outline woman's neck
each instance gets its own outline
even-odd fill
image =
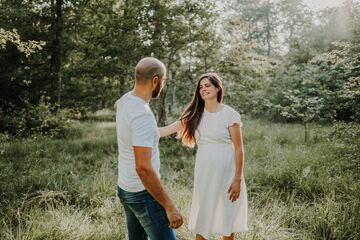
[[[205,101],[205,107],[206,111],[211,112],[216,112],[220,110],[222,104],[218,102],[216,98],[212,99],[210,99]]]

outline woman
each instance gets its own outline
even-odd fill
[[[239,113],[230,107],[222,103],[223,99],[223,89],[221,80],[217,74],[209,73],[201,76],[198,82],[192,101],[182,115],[179,120],[168,126],[159,129],[161,137],[167,136],[176,132],[180,132],[184,144],[191,147],[197,144],[198,147],[196,157],[194,180],[194,185],[189,222],[190,229],[196,233],[196,240],[210,239],[211,234],[216,234],[223,235],[223,239],[231,240],[235,238],[235,233],[247,230],[247,198],[246,187],[243,172],[243,148],[241,130],[241,121]]]

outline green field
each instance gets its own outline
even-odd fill
[[[114,122],[84,122],[74,124],[74,128],[67,139],[56,139],[42,136],[20,139],[0,135],[0,239],[59,239],[63,240],[86,239],[126,239],[126,231],[123,211],[116,195],[117,166],[115,126]],[[272,239],[276,240],[295,239],[360,239],[360,207],[359,162],[356,145],[332,135],[333,126],[313,126],[311,142],[305,144],[303,138],[303,126],[293,124],[276,124],[258,120],[245,119],[243,130],[245,149],[245,176],[248,190],[249,206],[249,232],[237,235],[237,239]],[[173,136],[160,142],[162,169],[162,180],[168,192],[183,214],[187,217],[190,205],[195,151],[184,147]],[[194,234],[187,230],[187,220],[183,227],[176,231],[178,239],[193,239]]]

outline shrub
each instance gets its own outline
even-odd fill
[[[360,146],[360,125],[356,123],[352,123],[338,122],[333,126],[333,130],[329,134],[329,139],[337,143],[336,146],[335,152],[338,158],[344,160],[339,162],[341,168],[345,171],[350,171],[358,174],[353,175],[358,177],[360,173],[360,150],[359,152]]]
[[[11,105],[5,110],[0,108],[0,132],[7,133],[18,136],[23,137],[29,136],[37,134],[49,136],[65,136],[69,134],[70,122],[64,113],[58,110],[56,105],[51,103],[50,102],[48,97],[42,96],[40,101],[38,104],[34,105],[25,100],[24,107],[20,108],[15,107]]]

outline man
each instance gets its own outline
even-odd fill
[[[135,71],[135,85],[133,90],[127,93],[116,102],[116,125],[119,154],[118,187],[118,195],[125,210],[129,240],[145,240],[149,237],[152,240],[171,240],[176,239],[172,228],[176,229],[181,226],[183,221],[181,215],[172,202],[160,182],[160,176],[159,172],[160,164],[158,144],[160,136],[155,118],[149,106],[150,100],[159,96],[164,84],[166,73],[166,69],[163,63],[157,59],[152,57],[147,57],[140,60],[137,65]]]

